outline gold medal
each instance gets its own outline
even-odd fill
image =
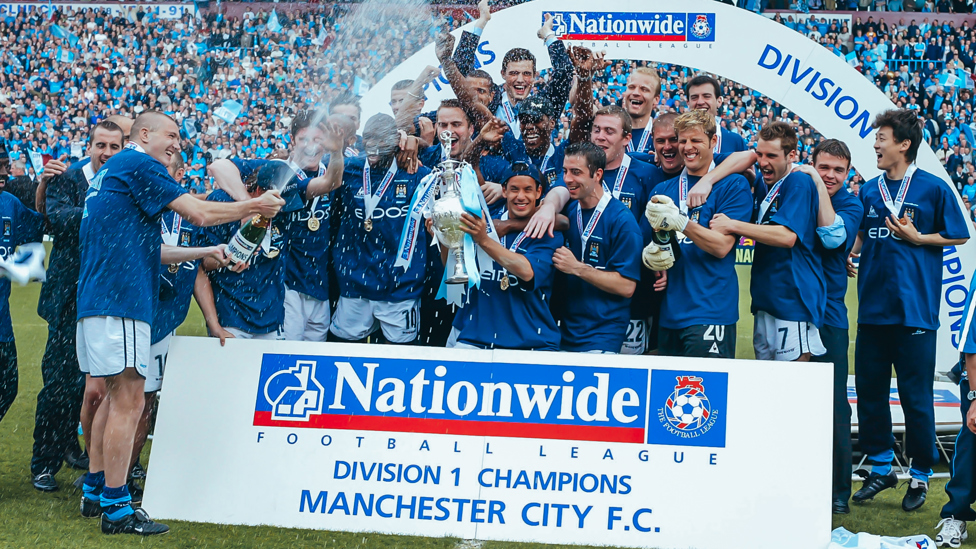
[[[168,268],[168,272],[173,274],[177,273],[179,268],[177,264],[170,264]]]
[[[310,230],[314,232],[319,230],[320,226],[320,221],[313,215],[308,219],[307,225]]]
[[[269,250],[268,250],[265,255],[269,258],[273,258],[279,255],[279,249],[273,248]]]
[[[504,277],[500,282],[500,287],[502,291],[506,291],[509,288],[510,284],[509,279],[507,273]]]
[[[371,232],[373,228],[373,223],[371,218],[366,218],[364,221],[364,228],[366,232]]]

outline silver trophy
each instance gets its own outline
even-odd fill
[[[456,260],[453,272],[444,280],[449,284],[466,284],[469,279],[465,266],[463,247],[465,233],[461,229],[461,217],[465,210],[461,202],[458,178],[460,170],[468,164],[451,159],[450,154],[452,135],[448,130],[440,134],[440,138],[442,150],[442,161],[438,166],[440,180],[439,191],[440,196],[433,204],[431,216],[433,221],[434,232],[439,242],[453,252]]]

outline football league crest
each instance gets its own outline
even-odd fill
[[[12,237],[12,219],[4,216],[3,221],[3,237]]]
[[[903,217],[907,216],[912,222],[912,223],[917,225],[916,216],[916,207],[910,207],[906,206],[903,210]]]
[[[395,189],[395,194],[396,198],[406,198],[407,194],[407,185],[398,183]]]
[[[728,374],[722,373],[663,370],[653,370],[652,374],[650,398],[650,406],[657,409],[656,421],[652,420],[648,423],[647,443],[654,444],[713,447],[725,447],[726,421],[725,414],[728,398]]]
[[[590,242],[588,248],[587,254],[587,258],[593,261],[598,261],[599,257],[599,242]]]
[[[692,26],[690,31],[692,35],[700,39],[708,37],[711,32],[711,27],[705,14],[698,14]]]

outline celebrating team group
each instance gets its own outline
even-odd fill
[[[485,15],[455,43],[448,33],[436,38],[440,69],[430,67],[415,79],[396,83],[391,94],[392,115],[378,114],[365,121],[359,138],[360,108],[354,100],[334,101],[327,111],[303,111],[292,120],[292,149],[279,158],[216,160],[209,169],[218,189],[202,200],[184,191],[179,127],[166,113],[144,112],[133,121],[111,116],[89,132],[88,158],[69,168],[50,166],[58,175],[39,188],[35,213],[17,204],[0,203],[15,223],[10,243],[38,239],[42,213],[56,242],[40,309],[52,328],[44,360],[70,347],[87,379],[80,414],[89,460],[80,510],[83,517],[100,517],[102,532],[150,535],[168,531],[135,505],[127,482],[146,435],[152,400],[162,381],[170,337],[186,316],[195,295],[212,337],[418,344],[455,347],[735,358],[739,300],[734,248],[740,236],[756,241],[750,288],[757,359],[831,362],[835,364],[834,512],[846,512],[851,493],[850,407],[847,403],[849,328],[845,301],[849,274],[858,276],[859,306],[855,357],[861,446],[875,468],[853,500],[866,501],[895,484],[889,394],[891,366],[897,371],[909,434],[905,453],[912,459],[912,480],[902,506],[911,511],[923,505],[936,455],[932,394],[943,248],[967,241],[968,223],[948,186],[913,163],[923,138],[920,123],[912,111],[886,111],[875,116],[877,166],[884,173],[851,195],[845,184],[852,162],[847,145],[833,138],[822,141],[813,153],[813,165],[797,165],[797,133],[786,123],[774,122],[761,129],[755,152],[716,118],[723,87],[711,76],[698,75],[687,83],[688,112],[656,114],[661,81],[650,67],[631,72],[621,106],[597,106],[591,82],[603,65],[602,55],[557,41],[549,19],[539,32],[553,64],[546,85],[538,85],[536,59],[527,49],[512,49],[502,58],[502,86],[475,64],[474,55],[489,16]],[[470,164],[481,190],[482,215],[463,214],[460,228],[491,261],[480,261],[480,285],[466,290],[458,308],[450,303],[442,279],[449,257],[422,211],[425,176],[447,159]],[[442,72],[457,96],[425,112],[423,89]],[[569,137],[557,146],[552,132],[567,103],[573,105]],[[241,258],[228,252],[228,244],[249,253]]]

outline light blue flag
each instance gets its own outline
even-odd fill
[[[266,27],[271,32],[280,32],[283,28],[279,21],[276,11],[273,10],[271,15],[268,20]]]
[[[225,100],[220,107],[214,110],[214,116],[223,120],[228,123],[233,123],[243,110],[244,106],[239,102],[232,100]]]
[[[33,150],[29,150],[29,157],[31,164],[33,167],[36,175],[41,175],[44,170],[44,166],[43,157],[42,153]]]

